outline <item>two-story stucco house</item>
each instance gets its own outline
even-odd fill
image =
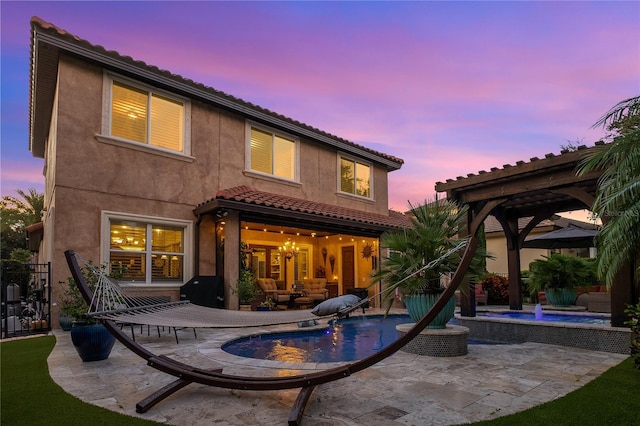
[[[45,214],[40,259],[52,263],[52,282],[64,281],[69,275],[63,252],[69,248],[95,263],[123,266],[126,271],[122,283],[133,290],[179,298],[179,287],[194,277],[216,275],[224,278],[226,307],[238,306],[230,287],[238,279],[241,255],[246,255],[258,277],[272,277],[289,290],[299,280],[324,274],[339,295],[354,287],[366,287],[378,256],[378,237],[386,230],[404,225],[405,216],[388,210],[388,173],[401,168],[403,160],[359,145],[174,74],[95,45],[38,18],[32,18],[30,149],[34,157],[44,158],[45,192]],[[53,301],[59,300],[62,286],[55,286]]]

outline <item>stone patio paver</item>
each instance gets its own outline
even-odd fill
[[[468,355],[451,358],[435,358],[399,352],[371,367],[341,380],[316,387],[306,407],[303,424],[310,426],[341,425],[451,425],[490,419],[520,411],[562,396],[578,388],[625,359],[627,355],[600,352],[536,343],[526,343],[515,345],[469,345]],[[150,393],[171,382],[174,378],[152,368],[117,341],[109,360],[83,364],[73,348],[69,333],[55,329],[57,343],[48,361],[51,378],[66,391],[86,402],[125,414],[174,425],[262,425],[285,424],[298,390],[257,392],[223,389],[191,384],[143,414],[135,413],[135,405]],[[243,358],[231,355],[220,349],[222,343],[236,337],[264,329],[199,329],[196,340],[191,330],[179,330],[180,344],[169,333],[136,335],[137,341],[157,354],[165,354],[201,368],[224,368],[224,373],[261,376],[287,375],[327,367],[327,364],[304,363],[292,364]],[[277,330],[297,328],[292,326],[278,326]]]

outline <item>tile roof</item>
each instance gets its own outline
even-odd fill
[[[234,188],[224,189],[217,192],[214,198],[199,205],[201,207],[214,200],[227,200],[266,207],[281,210],[283,214],[287,211],[316,215],[322,217],[373,225],[378,226],[385,226],[391,228],[399,228],[408,225],[408,218],[402,213],[390,209],[388,216],[329,204],[316,202],[257,190],[248,186],[239,186]]]
[[[123,55],[113,50],[108,50],[101,46],[95,45],[35,16],[31,20],[31,25],[34,33],[38,30],[54,37],[72,44],[81,49],[73,53],[82,55],[88,58],[91,54],[93,60],[100,60],[95,54],[104,57],[111,67],[115,65],[114,60],[128,65],[131,72],[144,71],[147,78],[155,79],[159,77],[170,84],[175,84],[183,90],[192,88],[210,95],[209,102],[212,96],[219,105],[256,119],[271,121],[273,125],[289,125],[287,130],[293,131],[322,142],[334,145],[339,149],[360,155],[368,153],[365,158],[384,163],[391,170],[399,169],[405,161],[400,158],[371,149],[342,138],[243,100],[181,76]]]

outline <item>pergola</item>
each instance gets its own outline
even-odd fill
[[[529,162],[520,161],[513,165],[507,164],[500,168],[493,168],[490,172],[483,171],[443,182],[438,182],[435,187],[437,192],[446,192],[448,199],[469,207],[468,214],[468,224],[469,234],[476,236],[481,224],[491,214],[500,222],[506,238],[508,257],[509,300],[510,310],[522,310],[520,250],[525,239],[531,230],[539,223],[557,213],[583,209],[591,209],[595,196],[597,181],[601,174],[597,171],[577,177],[576,171],[580,161],[585,157],[592,148],[581,146],[574,150],[564,150],[560,155],[548,154],[543,159],[531,158]],[[611,289],[611,322],[613,326],[623,326],[625,319],[624,306],[634,302],[637,290],[633,284],[633,271],[630,265],[618,274]],[[475,316],[475,296],[473,291],[461,297],[461,315],[466,316]],[[517,229],[519,218],[531,218],[522,230]],[[597,141],[596,146],[604,143]]]

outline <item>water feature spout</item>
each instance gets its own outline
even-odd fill
[[[537,303],[535,307],[535,319],[537,320],[541,320],[543,316],[542,308],[540,303]]]

